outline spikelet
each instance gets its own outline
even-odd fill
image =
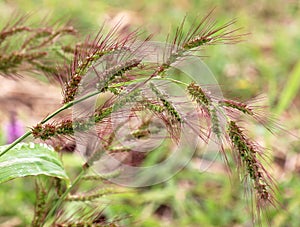
[[[32,222],[32,226],[39,226],[40,224],[43,219],[44,214],[47,208],[47,195],[48,193],[46,188],[44,188],[42,184],[36,180],[36,196],[35,209],[34,216]]]
[[[103,174],[91,175],[86,175],[82,177],[82,180],[91,181],[97,181],[111,179],[116,177],[120,175],[121,172],[120,169],[117,169],[117,170],[107,173]]]
[[[51,226],[58,227],[114,227],[121,226],[117,223],[120,222],[120,218],[114,218],[107,220],[104,212],[106,205],[99,205],[99,203],[88,202],[84,203],[74,202],[68,202],[68,203],[65,209],[58,213],[54,220],[54,223],[51,224]]]
[[[98,34],[95,39],[91,42],[88,38],[84,44],[79,45],[75,50],[73,59],[72,63],[61,68],[61,70],[57,73],[56,77],[65,84],[63,89],[64,97],[63,103],[67,103],[74,100],[78,90],[80,83],[88,70],[93,69],[92,65],[96,63],[101,57],[112,54],[117,54],[123,51],[128,52],[130,47],[134,42],[137,36],[136,32],[131,33],[124,37],[117,36],[119,25],[116,25],[113,29],[106,34],[107,35],[102,34],[104,27],[101,28]],[[139,64],[138,60],[131,59],[130,62],[124,63],[119,62],[123,62],[121,53],[119,60],[117,60],[120,64],[110,66],[108,70],[101,75],[101,72],[96,72],[101,78],[100,82],[104,79],[104,84],[101,84],[101,88],[106,85],[106,83],[111,80],[116,76],[138,65]],[[68,75],[68,78],[65,76]]]
[[[235,101],[231,100],[221,100],[218,102],[220,106],[231,107],[229,108],[235,109],[245,114],[247,114],[251,116],[255,115],[254,114],[253,110],[250,106],[245,103]]]
[[[30,130],[32,130],[32,134],[35,139],[40,138],[38,139],[47,140],[55,137],[64,136],[73,136],[74,132],[75,131],[79,131],[83,132],[87,131],[94,125],[101,122],[102,120],[106,118],[112,113],[113,109],[112,107],[104,108],[104,109],[100,108],[96,109],[94,115],[89,117],[79,119],[71,120],[62,120],[62,121],[50,124],[38,124],[34,127]]]
[[[126,72],[136,67],[140,64],[141,60],[137,59],[133,59],[122,62],[118,63],[120,64],[115,65],[101,73],[100,74],[94,69],[99,79],[99,81],[96,85],[96,88],[101,91],[106,91],[108,88],[109,82],[113,81],[116,77],[120,77],[121,76]]]
[[[177,28],[174,40],[173,39],[173,44],[179,47],[177,54],[181,52],[192,49],[201,47],[205,45],[220,44],[232,44],[240,42],[243,36],[248,34],[236,34],[239,29],[233,29],[229,28],[235,23],[235,20],[232,20],[222,25],[217,26],[217,22],[213,18],[213,9],[209,13],[198,22],[194,21],[188,31],[187,35],[183,34],[185,19],[182,21],[181,25]]]
[[[192,98],[192,100],[196,101],[199,105],[207,114],[212,124],[212,128],[211,129],[214,134],[220,139],[223,131],[220,122],[220,116],[219,111],[215,106],[215,104],[210,96],[198,85],[193,82],[188,85],[187,90],[189,94]]]
[[[152,83],[150,83],[150,87],[155,94],[156,94],[158,98],[162,103],[165,109],[169,114],[171,116],[177,121],[179,122],[183,122],[182,118],[181,118],[180,114],[176,109],[172,103],[168,101],[163,93]]]
[[[207,95],[206,94],[199,85],[197,85],[193,82],[189,84],[187,88],[188,92],[191,96],[197,103],[203,106],[208,109],[211,104],[211,98]]]
[[[252,142],[246,137],[241,129],[237,125],[235,121],[229,121],[228,132],[229,138],[233,148],[237,153],[234,155],[237,157],[238,163],[241,167],[245,169],[246,177],[250,178],[253,185],[253,189],[255,196],[256,207],[253,209],[257,211],[258,219],[261,212],[266,206],[271,205],[275,205],[274,188],[274,184],[271,178],[266,170],[261,163],[259,159],[260,154],[259,147]]]
[[[61,60],[66,60],[67,58],[63,53],[59,53],[60,47],[58,43],[60,37],[67,35],[72,35],[76,34],[76,30],[70,26],[64,26],[58,27],[57,25],[40,27],[39,29],[32,26],[26,26],[25,23],[29,16],[17,16],[17,19],[13,18],[9,21],[5,27],[0,30],[0,75],[7,76],[11,76],[20,75],[20,72],[32,72],[40,71],[50,78],[48,79],[53,79],[53,75],[56,71],[56,65]],[[55,64],[53,61],[55,59]]]
[[[106,195],[120,193],[120,191],[114,188],[103,188],[95,192],[86,194],[76,195],[69,195],[66,199],[66,201],[70,202],[74,201],[78,201],[82,202],[91,201],[97,199]]]

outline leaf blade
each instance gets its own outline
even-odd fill
[[[34,176],[43,175],[60,178],[65,180],[68,185],[70,181],[65,171],[62,163],[53,148],[45,144],[24,143],[20,143],[4,155],[0,157],[0,184],[14,179],[29,176]],[[10,145],[0,146],[0,154],[5,148]]]

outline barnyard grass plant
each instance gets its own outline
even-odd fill
[[[73,35],[77,31],[71,26],[33,28],[26,25],[26,17],[22,17],[14,22],[10,21],[0,32],[0,75],[5,76],[22,75],[23,71],[45,72],[49,79],[58,81],[62,88],[62,107],[47,116],[14,142],[4,147],[0,154],[0,158],[8,157],[15,146],[31,135],[36,143],[42,142],[50,144],[60,153],[71,143],[75,143],[79,131],[84,137],[92,128],[96,129],[93,135],[101,142],[88,148],[87,156],[79,174],[72,182],[67,181],[61,175],[57,175],[46,168],[42,173],[30,173],[26,175],[47,175],[52,177],[37,176],[36,185],[36,201],[34,217],[32,223],[33,227],[48,224],[55,226],[117,226],[117,220],[98,221],[103,210],[89,208],[89,213],[84,212],[87,208],[87,203],[96,204],[103,196],[123,192],[118,186],[107,182],[107,180],[119,176],[120,170],[103,175],[91,174],[91,167],[102,157],[105,152],[120,156],[124,153],[135,155],[130,146],[124,145],[117,136],[127,119],[133,116],[142,116],[142,122],[130,132],[131,141],[142,141],[158,133],[160,126],[150,130],[149,126],[158,117],[167,129],[167,136],[176,144],[180,139],[181,127],[189,127],[204,143],[213,137],[226,161],[233,159],[236,165],[232,172],[238,170],[242,182],[247,177],[253,196],[256,221],[264,209],[271,205],[276,206],[275,194],[276,186],[263,161],[264,149],[248,137],[240,124],[239,113],[252,117],[257,123],[267,127],[267,122],[256,114],[254,107],[242,102],[217,97],[195,81],[187,83],[175,78],[176,71],[169,71],[173,66],[189,56],[199,57],[203,49],[211,45],[224,44],[234,44],[240,42],[245,36],[239,29],[233,28],[234,20],[219,26],[211,11],[199,21],[195,20],[186,34],[184,33],[185,19],[178,28],[171,43],[171,48],[165,48],[163,61],[151,62],[147,61],[147,43],[152,36],[142,39],[139,30],[124,34],[120,32],[118,24],[106,33],[104,25],[95,37],[88,36],[84,41],[71,46],[57,42],[62,35]],[[180,111],[180,107],[187,103],[178,102],[171,96],[161,83],[156,82],[175,83],[184,90],[190,106],[194,107],[194,111],[202,118],[198,125],[192,125],[189,121],[189,114]],[[58,114],[95,97],[102,97],[102,102],[91,111],[81,110],[79,116],[72,117],[66,114],[64,118],[55,118]],[[68,216],[67,205],[75,202],[83,204],[76,211],[82,215]],[[79,191],[79,185],[92,180],[98,185],[91,191]],[[128,162],[137,166],[141,166],[146,154]],[[61,57],[68,59],[63,62],[53,57],[53,50]],[[15,41],[18,36],[22,37],[21,44],[12,49]],[[231,152],[227,152],[225,148],[228,144]],[[70,59],[69,53],[74,54]],[[204,121],[208,124],[201,125]],[[112,124],[118,122],[117,126]]]

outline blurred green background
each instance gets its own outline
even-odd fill
[[[243,42],[236,45],[220,45],[207,47],[204,60],[218,80],[224,92],[224,96],[240,100],[246,100],[257,97],[264,97],[266,103],[284,129],[272,135],[257,126],[252,126],[249,130],[255,138],[265,146],[272,148],[270,155],[273,163],[271,168],[280,190],[278,198],[283,208],[273,209],[268,213],[272,226],[300,226],[300,142],[294,135],[300,135],[300,96],[299,92],[300,80],[300,1],[294,0],[283,1],[279,0],[270,1],[266,0],[253,1],[247,0],[190,1],[186,0],[119,1],[113,0],[96,1],[68,0],[61,1],[57,0],[17,0],[13,1],[0,1],[0,29],[14,12],[31,13],[32,23],[39,24],[41,20],[69,22],[80,31],[80,37],[95,34],[105,20],[108,27],[121,20],[124,26],[141,27],[145,34],[155,34],[154,40],[164,41],[168,33],[172,33],[187,14],[187,29],[197,15],[202,17],[215,7],[215,17],[219,23],[223,23],[235,18],[237,19],[236,27],[242,27],[242,33],[248,33]],[[123,226],[252,226],[250,212],[247,208],[243,190],[237,180],[226,177],[226,173],[212,170],[201,174],[196,168],[188,167],[173,178],[163,184],[140,190],[136,193],[115,196],[106,211],[107,217],[128,216],[124,221]],[[0,226],[30,226],[34,197],[33,179],[20,179],[0,185]],[[25,125],[32,125],[28,115],[22,116]],[[0,138],[3,144],[5,135],[1,133]],[[47,94],[50,98],[53,94]]]

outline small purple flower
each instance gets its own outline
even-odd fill
[[[9,121],[6,126],[5,128],[7,140],[6,142],[9,144],[16,140],[17,138],[21,136],[24,132],[23,124],[17,119],[17,115],[16,112],[12,111],[11,113],[10,111],[10,117]]]

